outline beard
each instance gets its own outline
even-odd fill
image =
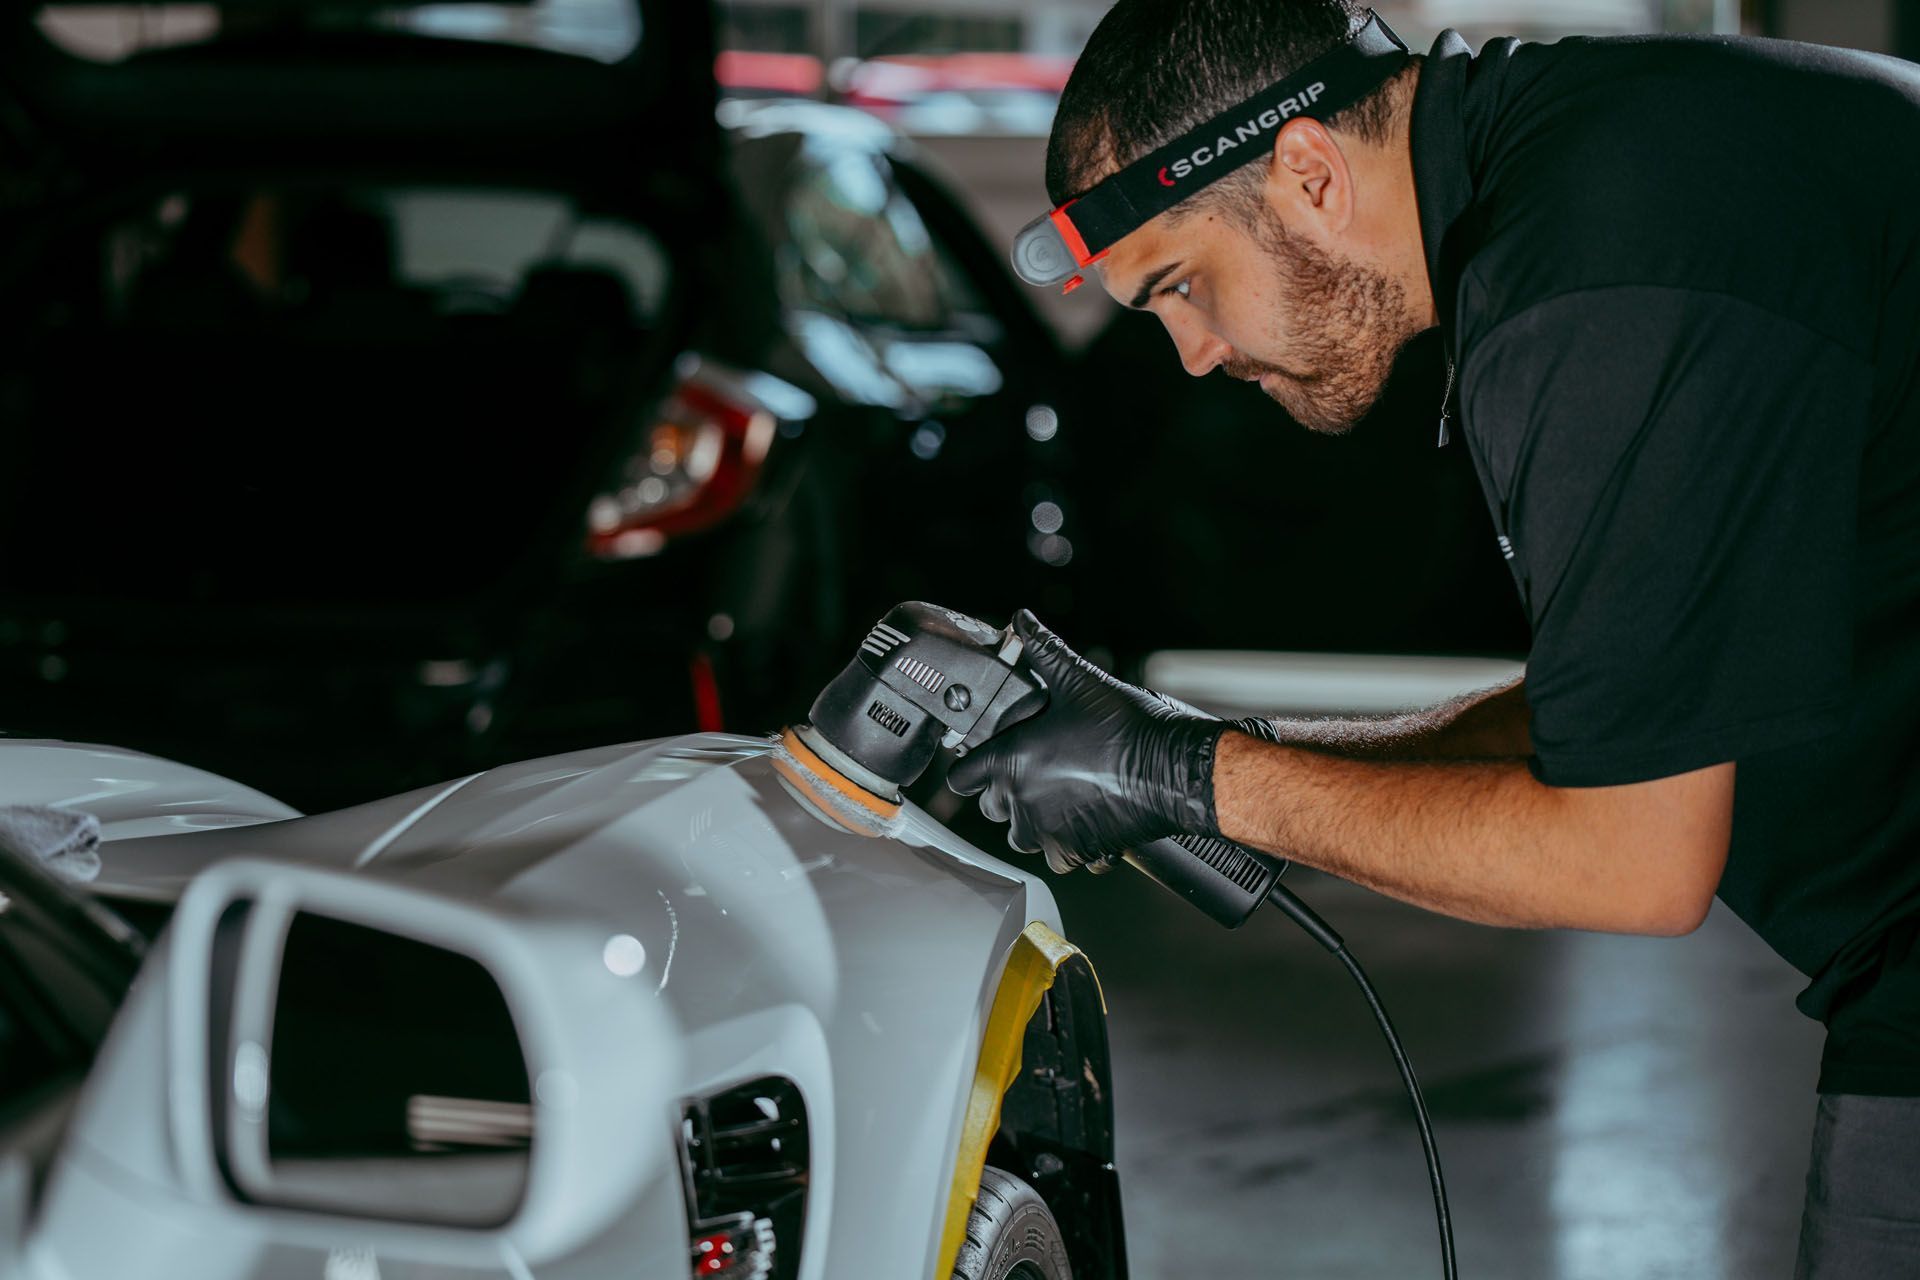
[[[1399,354],[1418,333],[1402,286],[1378,270],[1333,255],[1289,233],[1274,212],[1262,202],[1252,231],[1266,251],[1296,339],[1286,368],[1236,354],[1220,366],[1230,376],[1253,382],[1272,375],[1260,388],[1305,428],[1325,435],[1343,435],[1359,423],[1381,398]]]

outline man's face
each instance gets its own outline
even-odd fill
[[[1340,434],[1354,426],[1379,399],[1398,353],[1418,331],[1402,287],[1378,269],[1288,231],[1277,212],[1260,203],[1241,213],[1213,207],[1178,219],[1163,214],[1117,243],[1101,265],[1105,287],[1122,304],[1153,311],[1166,327],[1188,372],[1198,377],[1217,369],[1258,385],[1301,424],[1319,433]]]

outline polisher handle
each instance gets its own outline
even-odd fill
[[[1125,852],[1124,861],[1229,929],[1239,927],[1262,905],[1284,871],[1287,863],[1221,838],[1187,835],[1163,838]]]

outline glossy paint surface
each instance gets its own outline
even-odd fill
[[[34,804],[70,808],[94,814],[101,821],[103,841],[214,830],[298,817],[297,811],[249,787],[193,767],[139,753],[106,746],[0,738],[0,804]]]
[[[850,831],[777,771],[770,740],[708,735],[590,751],[518,765],[354,809],[257,825],[115,840],[103,847],[103,891],[169,899],[203,866],[240,853],[345,868],[529,915],[602,923],[638,998],[662,1001],[677,1027],[685,1060],[682,1097],[774,1071],[800,1082],[813,1124],[813,1176],[804,1277],[928,1274],[984,1015],[1011,939],[1032,919],[1060,925],[1051,897],[1037,880],[972,848],[910,805],[874,835]],[[609,1236],[540,1275],[585,1277],[686,1256],[677,1179],[668,1179]],[[253,1239],[237,1275],[321,1274],[329,1258],[283,1240]],[[114,1202],[112,1159],[95,1149],[87,1171],[103,1199],[93,1211],[143,1216]],[[123,1127],[160,1122],[134,1099],[93,1099]],[[128,1029],[102,1058],[147,1054],[148,1030]],[[248,1235],[201,1213],[201,1239]],[[399,1259],[379,1263],[386,1277],[415,1274]]]

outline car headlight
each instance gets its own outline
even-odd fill
[[[691,1275],[698,1280],[792,1280],[799,1272],[809,1176],[809,1139],[805,1105],[797,1085],[782,1077],[764,1077],[686,1103],[682,1123],[682,1161],[690,1234]]]

